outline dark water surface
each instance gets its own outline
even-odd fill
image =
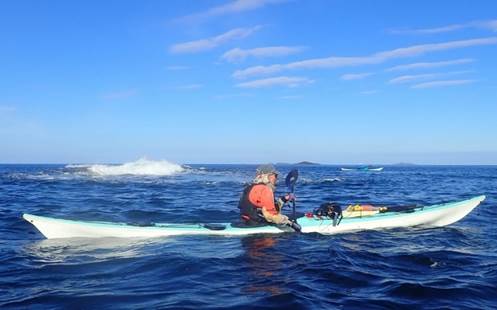
[[[497,166],[420,166],[404,167],[386,166],[383,172],[340,172],[337,166],[301,166],[297,194],[299,211],[309,211],[328,199],[344,204],[359,202],[383,204],[430,204],[466,199],[483,193],[488,199],[460,222],[444,228],[432,229],[403,229],[361,232],[329,236],[314,234],[261,235],[246,237],[174,237],[143,240],[111,238],[107,239],[70,239],[46,240],[28,223],[21,219],[22,212],[72,219],[129,222],[219,222],[234,221],[238,219],[237,201],[245,183],[251,180],[256,166],[230,165],[195,165],[183,172],[167,176],[111,175],[93,175],[85,167],[57,165],[0,165],[0,308],[78,308],[82,309],[123,308],[237,308],[350,308],[373,309],[393,308],[428,309],[451,308],[497,309],[497,235],[495,221],[497,214]],[[284,175],[293,167],[280,165],[279,169]]]

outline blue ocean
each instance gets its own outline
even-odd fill
[[[301,309],[441,309],[496,309],[497,304],[497,232],[494,222],[497,217],[497,166],[384,166],[383,171],[341,171],[340,166],[318,165],[276,165],[282,176],[297,167],[300,174],[296,187],[298,212],[310,211],[326,201],[333,201],[345,206],[354,203],[368,203],[380,205],[425,205],[461,200],[484,194],[488,198],[469,215],[457,223],[441,228],[408,228],[359,232],[334,235],[306,234],[255,235],[246,237],[190,236],[144,239],[105,238],[99,239],[46,239],[20,216],[25,213],[70,219],[121,222],[162,222],[185,223],[238,221],[237,203],[244,187],[254,176],[256,165],[178,165],[162,161],[140,160],[120,165],[0,165],[0,308],[5,309]],[[280,179],[277,193],[285,194],[284,178]]]

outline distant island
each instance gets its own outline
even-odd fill
[[[307,161],[301,161],[303,162],[299,162],[294,165],[320,165],[319,163],[315,163]]]

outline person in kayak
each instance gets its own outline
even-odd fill
[[[256,171],[256,175],[252,183],[245,188],[241,196],[238,206],[240,210],[242,220],[248,225],[256,225],[266,223],[271,223],[292,226],[293,222],[286,216],[280,213],[284,204],[295,199],[294,194],[288,194],[276,200],[274,194],[276,188],[276,184],[278,176],[278,171],[270,164],[266,164],[258,167]]]

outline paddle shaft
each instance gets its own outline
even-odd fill
[[[298,171],[297,169],[293,169],[293,170],[289,172],[287,176],[285,181],[287,186],[288,192],[292,194],[293,198],[295,198],[294,193],[295,189],[295,185],[298,178]],[[295,199],[293,199],[292,202],[292,213],[293,221],[296,221],[296,206]]]
[[[295,197],[292,201],[292,216],[293,220],[296,220],[296,208]],[[291,193],[294,194],[294,192]]]

